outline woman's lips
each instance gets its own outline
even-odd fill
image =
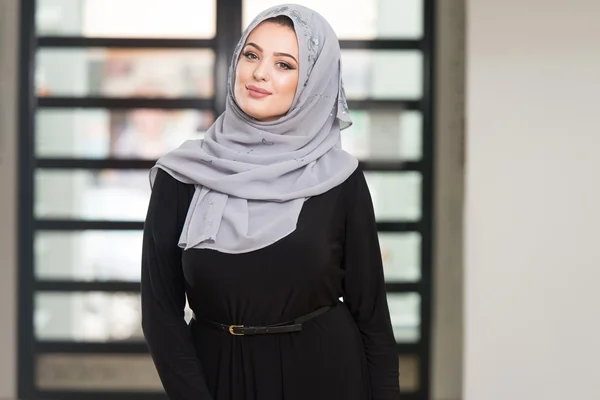
[[[264,89],[251,85],[246,85],[246,89],[247,89],[250,96],[254,98],[263,98],[268,96],[272,94],[272,93]]]

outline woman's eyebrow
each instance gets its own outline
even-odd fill
[[[272,54],[275,54],[273,55],[279,56],[283,56],[292,58],[297,64],[298,62],[295,57],[294,57],[291,55],[286,53],[276,52]]]
[[[295,57],[287,53],[277,52],[276,52],[272,54],[279,56],[283,56],[291,58],[297,63],[299,63],[298,62]],[[245,45],[254,47],[261,52],[263,52],[263,49],[259,46],[256,44],[252,42],[250,42]]]
[[[252,46],[256,48],[258,50],[262,52],[264,50],[261,47],[256,44],[252,42],[250,42],[245,45],[247,46]]]

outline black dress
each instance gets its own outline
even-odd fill
[[[242,254],[227,254],[205,249],[180,250],[177,244],[194,188],[179,182],[161,170],[157,173],[144,231],[142,277],[142,313],[144,334],[163,385],[170,400],[399,400],[398,358],[387,303],[382,264],[372,203],[363,172],[358,168],[344,183],[305,202],[295,232],[266,248]],[[326,313],[305,323],[301,332],[238,337],[193,321],[188,325],[183,318],[186,292],[190,307],[199,319],[207,319],[225,324],[264,326],[292,320],[325,305],[338,304]]]

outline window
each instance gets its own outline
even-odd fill
[[[141,335],[139,301],[139,262],[143,222],[149,196],[147,171],[157,157],[189,138],[200,138],[224,108],[226,74],[231,54],[242,30],[260,10],[280,2],[273,0],[172,0],[168,7],[160,0],[22,0],[21,9],[20,145],[20,257],[19,398],[91,399],[106,396],[116,399],[165,398]],[[348,8],[343,1],[303,0],[298,2],[315,9],[329,20],[341,39],[345,83],[354,125],[343,133],[343,147],[358,157],[365,168],[376,211],[394,333],[397,339],[403,399],[428,399],[430,378],[433,191],[433,0],[366,0]]]

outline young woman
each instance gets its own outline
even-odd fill
[[[160,159],[151,171],[152,194],[144,230],[142,274],[142,308],[144,333],[163,386],[171,400],[399,400],[398,361],[386,297],[383,271],[372,202],[364,177],[356,159],[340,148],[340,131],[351,124],[342,84],[339,43],[330,25],[317,12],[295,5],[285,5],[265,10],[251,23],[236,48],[229,75],[227,107],[202,140],[189,141]],[[188,325],[183,318],[186,296],[195,315]]]

